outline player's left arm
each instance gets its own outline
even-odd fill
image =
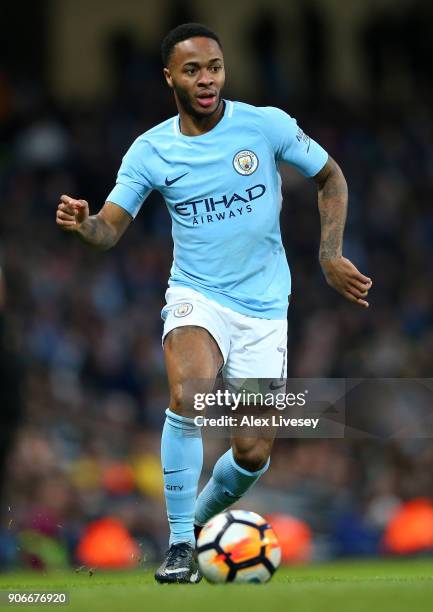
[[[321,236],[319,254],[319,261],[328,284],[349,300],[365,307],[369,306],[367,300],[368,292],[372,285],[372,280],[360,272],[351,261],[342,255],[343,243],[343,236],[347,213],[348,192],[346,180],[338,164],[329,156],[328,160],[322,170],[312,178],[318,184],[318,202],[321,224]]]

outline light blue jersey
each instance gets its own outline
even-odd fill
[[[106,199],[123,208],[135,217],[150,192],[155,189],[163,195],[171,216],[175,252],[168,285],[190,287],[222,305],[249,316],[271,319],[284,319],[287,315],[288,297],[291,290],[291,277],[281,238],[279,219],[282,200],[278,162],[288,162],[308,178],[317,174],[326,163],[328,156],[325,150],[301,131],[295,120],[281,110],[273,107],[256,107],[238,102],[226,101],[224,115],[212,130],[200,136],[185,136],[179,130],[179,115],[165,121],[138,137],[124,157],[118,175],[116,185]]]

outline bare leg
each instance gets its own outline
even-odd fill
[[[263,468],[266,464],[270,456],[274,441],[274,437],[233,437],[231,442],[234,458],[237,464],[244,469],[250,472],[255,472]]]
[[[207,391],[211,391],[214,385],[216,377],[223,364],[223,359],[220,349],[212,336],[203,328],[195,326],[184,326],[172,330],[167,336],[164,343],[164,353],[170,393],[170,410],[177,414],[191,418],[195,416],[190,393],[192,389],[190,382],[196,379],[208,379],[209,385]]]

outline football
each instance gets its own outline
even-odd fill
[[[197,553],[200,570],[207,580],[214,583],[233,582],[263,583],[270,579],[279,565],[281,557],[281,551],[276,535],[265,519],[256,513],[242,510],[232,510],[217,515],[207,522],[200,533],[197,543]]]

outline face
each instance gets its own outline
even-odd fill
[[[212,115],[219,108],[221,91],[224,85],[225,77],[223,58],[222,52],[218,44],[215,40],[205,37],[194,37],[181,42],[175,45],[167,68],[164,68],[164,74],[168,84],[173,90],[177,102],[187,113],[200,118]]]

